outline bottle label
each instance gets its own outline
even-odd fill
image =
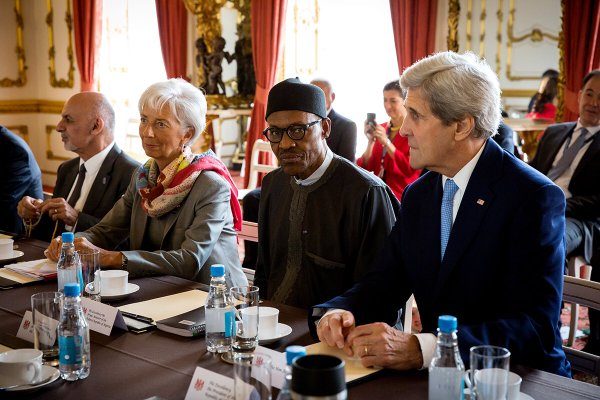
[[[205,315],[206,331],[210,333],[213,332],[223,332],[226,337],[231,337],[233,331],[234,313],[233,309],[229,308],[209,308],[205,309]]]
[[[79,364],[82,362],[83,344],[83,337],[80,335],[73,336],[59,336],[59,363],[65,365],[70,365]]]
[[[444,400],[462,400],[464,393],[464,372],[455,368],[441,367],[435,367],[430,369],[429,374],[429,400],[443,399]]]

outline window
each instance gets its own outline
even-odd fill
[[[383,86],[388,82],[399,78],[391,18],[388,0],[295,0],[289,0],[286,19],[285,49],[282,69],[284,78],[299,76],[305,83],[316,77],[330,79],[337,96],[332,107],[341,114],[353,120],[358,126],[357,156],[362,155],[368,141],[362,131],[367,112],[377,113],[377,122],[381,123],[389,120],[383,106]]]
[[[109,98],[116,112],[116,126],[115,139],[119,146],[141,162],[146,159],[138,133],[139,115],[137,104],[142,93],[150,84],[167,79],[160,46],[160,41],[154,0],[104,0],[103,9],[102,36],[99,63],[99,90]]]

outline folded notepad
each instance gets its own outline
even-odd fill
[[[6,265],[4,268],[22,275],[32,278],[55,279],[57,275],[57,263],[47,259],[41,259],[39,260],[29,261]]]

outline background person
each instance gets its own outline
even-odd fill
[[[39,199],[43,198],[41,171],[30,148],[23,139],[0,124],[0,168],[3,172],[3,176],[0,180],[0,230],[20,234],[23,230],[23,223],[17,211],[17,203],[25,196]]]
[[[96,224],[113,206],[125,191],[133,172],[140,164],[124,153],[114,142],[115,113],[107,98],[102,93],[84,92],[72,96],[64,105],[61,118],[56,129],[60,134],[66,150],[74,152],[80,156],[60,165],[57,172],[57,178],[52,198],[44,202],[41,197],[24,196],[18,204],[18,215],[25,220],[32,231],[33,236],[41,240],[48,241],[65,230],[77,232],[86,230]]]
[[[357,160],[357,164],[381,178],[393,191],[397,199],[401,199],[404,188],[419,177],[421,171],[413,169],[409,162],[409,150],[408,141],[399,132],[406,114],[404,107],[404,95],[398,81],[392,81],[383,87],[384,108],[391,121],[378,125],[372,126],[365,122],[365,134],[369,140],[366,150],[361,157]]]
[[[555,104],[558,91],[558,77],[550,76],[543,79],[543,88],[535,95],[535,99],[532,106],[531,111],[526,114],[526,118],[535,119],[545,119],[554,122],[556,117],[557,109]]]
[[[241,216],[236,189],[226,168],[211,150],[198,156],[191,153],[190,146],[205,128],[207,106],[205,96],[196,88],[182,79],[172,79],[149,86],[139,99],[140,123],[139,131],[145,153],[150,158],[133,176],[125,194],[99,224],[77,236],[75,243],[77,249],[99,249],[102,268],[127,269],[132,276],[149,275],[172,275],[209,284],[211,264],[224,264],[226,268],[226,280],[229,285],[246,285],[247,281],[241,269],[237,249],[237,236],[234,228],[241,228]],[[60,238],[53,241],[48,249],[48,257],[56,261],[60,251]],[[129,237],[130,251],[112,251],[116,245]]]

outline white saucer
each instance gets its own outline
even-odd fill
[[[60,373],[58,369],[47,365],[42,365],[41,376],[41,381],[48,379],[50,379],[43,383],[36,385],[26,385],[10,389],[4,389],[7,391],[31,391],[36,390],[42,387],[50,384],[56,381],[60,377]]]
[[[274,342],[284,337],[289,335],[292,331],[291,327],[287,325],[282,323],[278,323],[277,328],[277,335],[273,337],[266,338],[262,337],[259,334],[259,343],[262,344],[269,344]]]
[[[529,395],[522,392],[520,392],[519,400],[534,400],[534,398]]]
[[[13,250],[13,252],[11,256],[4,257],[0,256],[0,262],[12,260],[23,256],[24,254],[24,252],[17,250]]]
[[[107,293],[103,291],[101,291],[101,297],[102,301],[114,301],[122,299],[133,293],[137,292],[140,288],[138,285],[132,283],[128,283],[126,292],[124,293],[116,294],[118,293],[111,292]]]

